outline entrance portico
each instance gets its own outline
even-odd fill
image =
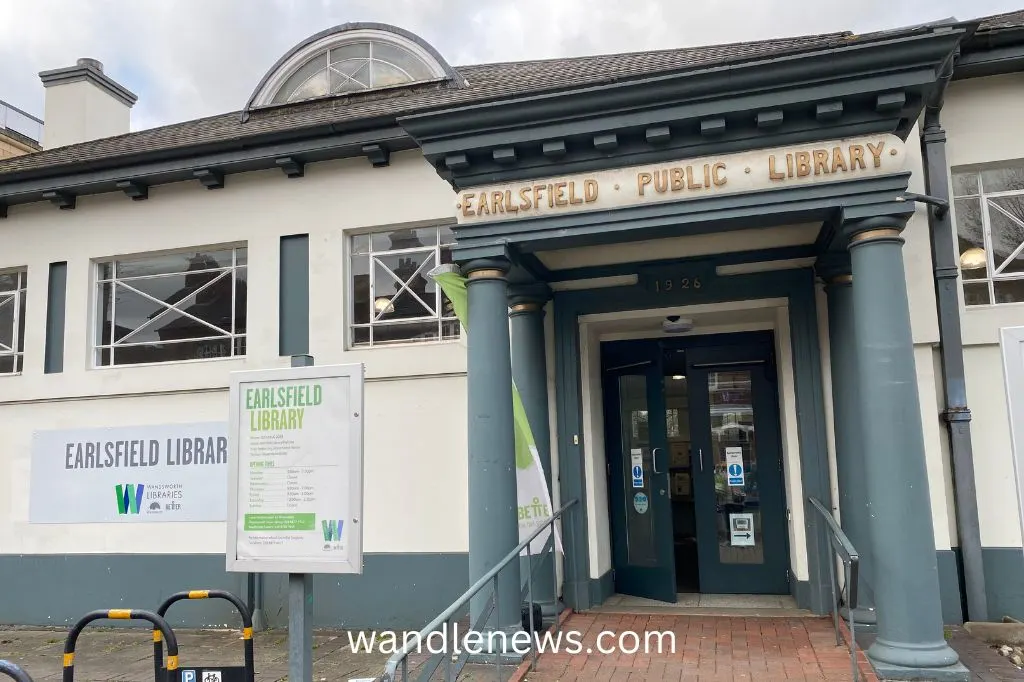
[[[487,488],[470,492],[470,579],[479,576],[515,545],[505,503],[514,480],[511,445],[491,442],[512,423],[504,402],[509,392],[506,307],[522,316],[524,300],[497,296],[506,278],[511,292],[552,288],[550,338],[542,338],[543,324],[512,320],[517,342],[530,350],[553,345],[554,405],[544,407],[542,390],[523,396],[532,427],[542,434],[553,411],[557,477],[549,469],[556,501],[580,500],[565,519],[561,599],[579,611],[598,604],[623,582],[593,566],[594,529],[610,524],[613,545],[628,541],[629,528],[616,536],[616,503],[595,504],[599,463],[635,456],[648,481],[634,507],[656,533],[668,481],[658,452],[665,425],[652,426],[643,443],[617,445],[606,438],[600,460],[587,440],[586,411],[600,409],[581,369],[587,351],[580,324],[590,316],[693,309],[761,300],[779,302],[768,345],[787,357],[785,387],[774,386],[761,370],[749,370],[743,390],[790,401],[795,429],[778,443],[791,455],[784,480],[747,470],[769,494],[739,496],[736,517],[770,543],[768,505],[751,514],[749,500],[768,499],[784,485],[789,550],[806,568],[790,565],[789,588],[801,606],[822,614],[832,610],[825,525],[806,509],[808,499],[831,500],[817,280],[826,280],[837,456],[840,514],[865,561],[863,618],[877,616],[877,639],[868,656],[887,677],[967,678],[943,638],[938,578],[900,233],[916,208],[907,193],[906,140],[934,83],[934,74],[954,48],[956,30],[922,28],[889,34],[853,47],[734,65],[726,75],[705,71],[613,84],[600,93],[560,92],[557,111],[542,99],[493,103],[465,111],[424,114],[402,122],[445,178],[459,191],[455,259],[470,276],[470,304],[501,308],[474,315],[469,344],[470,482],[487,480]],[[693,452],[707,425],[707,372],[721,354],[711,353],[709,363],[687,360],[686,378],[701,377],[705,404],[690,400],[689,467],[699,526],[720,512],[723,482],[702,477],[703,454]],[[517,350],[516,374],[536,386],[544,372],[538,352]],[[713,453],[715,466],[749,463],[750,450],[734,444]],[[675,560],[660,535],[644,559],[650,567]],[[757,433],[757,458],[774,447],[763,421],[745,427]],[[650,402],[640,409],[645,419],[660,420],[658,390],[644,389]],[[707,552],[716,535],[697,529],[697,553]],[[609,467],[608,487],[622,485],[622,467]],[[474,297],[474,278],[498,282]],[[700,498],[720,500],[702,512]],[[765,545],[763,556],[787,549]],[[744,358],[725,361],[754,367]],[[528,301],[538,311],[542,297]],[[495,626],[513,626],[509,616]]]

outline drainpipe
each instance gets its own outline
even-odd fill
[[[962,558],[967,610],[966,617],[968,621],[987,621],[988,614],[970,426],[971,414],[967,404],[958,284],[957,242],[955,229],[948,210],[949,194],[945,145],[946,135],[939,121],[945,92],[952,75],[959,49],[942,66],[937,86],[926,104],[921,142],[926,193],[940,202],[927,208],[940,336],[942,383],[945,406],[942,416],[947,426],[951,459],[956,520]]]

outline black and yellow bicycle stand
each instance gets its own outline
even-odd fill
[[[0,675],[4,675],[11,678],[17,682],[33,682],[32,678],[24,669],[10,661],[0,659]]]
[[[152,625],[153,650],[155,682],[255,682],[253,628],[251,613],[243,602],[232,593],[221,590],[192,590],[173,594],[164,601],[155,613],[146,610],[124,609],[97,610],[88,613],[76,622],[67,635],[63,658],[63,682],[74,682],[74,664],[77,641],[84,628],[94,622],[101,620],[117,620],[146,621]],[[179,644],[174,632],[164,618],[170,606],[181,600],[220,599],[230,602],[241,615],[244,662],[242,666],[210,666],[179,668]],[[20,667],[0,659],[0,674],[4,674],[19,682],[32,682],[32,678]],[[164,643],[166,643],[166,661],[164,655]]]
[[[165,665],[161,664],[157,671],[156,682],[177,682],[178,656],[178,644],[174,633],[162,617],[150,611],[130,609],[110,609],[89,612],[75,623],[68,634],[65,643],[63,659],[63,682],[74,682],[74,663],[77,641],[84,628],[95,621],[104,620],[135,620],[146,621],[152,624],[155,630],[160,632],[162,637],[167,643],[167,659]]]
[[[220,599],[230,602],[240,614],[242,621],[242,634],[244,653],[244,664],[240,666],[223,666],[187,667],[180,670],[174,682],[255,682],[253,628],[251,614],[245,604],[234,594],[221,590],[192,590],[172,594],[162,603],[157,611],[158,616],[164,617],[170,607],[176,602],[188,600]],[[162,630],[154,625],[153,633],[154,649],[154,669],[157,682],[161,680],[161,668],[163,656],[161,637]]]

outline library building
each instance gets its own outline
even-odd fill
[[[861,34],[845,32],[646,52],[453,67],[426,39],[391,24],[348,23],[305,38],[271,65],[235,112],[131,132],[135,93],[96,55],[40,73],[41,121],[10,107],[25,127],[0,127],[0,606],[0,625],[67,626],[91,608],[158,604],[168,593],[197,586],[247,595],[273,627],[287,622],[287,576],[226,572],[228,390],[232,371],[289,367],[295,356],[311,356],[316,365],[362,364],[365,378],[362,575],[315,577],[317,626],[420,629],[519,544],[514,500],[517,488],[512,386],[521,397],[553,509],[563,508],[552,586],[536,588],[546,610],[586,611],[610,603],[695,605],[705,598],[763,598],[823,616],[838,608],[878,634],[867,654],[881,675],[939,677],[960,664],[944,638],[943,625],[1024,617],[1021,466],[1024,446],[1024,11],[972,20],[949,19]],[[860,558],[856,582],[832,596],[839,529]],[[213,603],[181,612],[190,627],[230,623],[226,609]],[[436,279],[439,269],[465,280],[469,324]],[[514,565],[496,588],[514,600],[529,573]]]

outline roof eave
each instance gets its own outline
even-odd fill
[[[953,80],[959,80],[1013,73],[1024,71],[1024,26],[978,33],[963,43],[961,56],[957,60],[953,75]]]
[[[333,124],[283,131],[255,138],[236,138],[200,147],[185,147],[79,163],[68,164],[0,175],[0,218],[6,213],[6,207],[45,200],[55,192],[59,196],[74,197],[120,191],[136,199],[148,197],[148,187],[213,176],[221,179],[229,174],[279,168],[289,177],[301,177],[306,163],[364,156],[375,166],[388,165],[390,153],[415,148],[415,142],[392,120],[376,121],[377,126],[369,126],[374,121],[358,121],[358,127]]]

